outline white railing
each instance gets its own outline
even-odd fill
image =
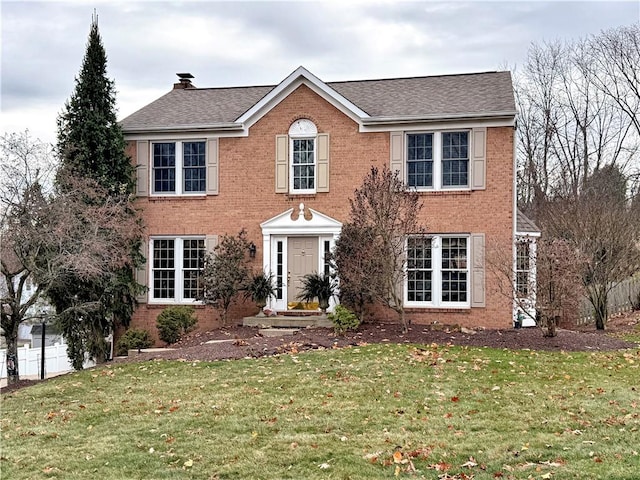
[[[70,371],[74,369],[66,353],[67,345],[57,343],[52,346],[45,347],[45,378],[50,374]],[[41,372],[41,363],[42,353],[41,348],[31,348],[27,345],[18,348],[18,364],[20,376],[40,376]],[[0,378],[7,378],[6,359],[6,349],[0,349]],[[84,368],[95,366],[95,362],[91,360],[85,360],[84,364]]]

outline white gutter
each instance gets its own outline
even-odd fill
[[[482,119],[515,118],[516,111],[504,111],[502,112],[495,112],[483,114],[473,113],[447,114],[439,114],[412,116],[392,117],[370,117],[360,119],[363,125],[401,124],[420,122],[427,122],[453,120],[475,120]]]

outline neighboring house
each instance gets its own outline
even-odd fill
[[[301,66],[276,86],[195,88],[190,74],[183,74],[170,92],[122,121],[128,152],[137,166],[137,202],[146,223],[146,268],[138,272],[139,281],[150,287],[134,317],[133,325],[154,330],[155,319],[165,305],[192,304],[198,288],[198,273],[204,253],[213,249],[222,234],[236,235],[243,227],[258,250],[252,265],[273,273],[280,288],[269,307],[279,313],[295,303],[302,275],[327,269],[327,258],[350,212],[349,200],[372,166],[396,169],[408,186],[421,192],[423,220],[429,232],[428,240],[408,242],[408,255],[412,260],[403,289],[408,316],[414,323],[455,323],[469,327],[509,328],[513,319],[513,302],[493,289],[494,276],[485,268],[484,249],[488,242],[514,247],[516,227],[514,153],[515,106],[510,72],[503,72],[325,83]],[[201,329],[217,326],[217,316],[208,308],[197,309]],[[237,317],[257,311],[253,305],[239,303],[231,315]],[[389,319],[397,318],[392,312],[377,312]]]

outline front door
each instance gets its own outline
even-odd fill
[[[289,308],[293,308],[299,301],[297,298],[300,292],[302,283],[302,277],[307,274],[318,271],[318,237],[288,237],[288,254],[287,299]]]

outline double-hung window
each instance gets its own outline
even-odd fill
[[[426,307],[470,307],[469,277],[469,238],[465,236],[452,236],[438,235],[427,237],[408,237],[407,242],[407,274],[405,299],[407,306]]]
[[[184,141],[182,142],[156,142],[152,144],[152,166],[153,170],[152,183],[154,194],[205,194],[206,186],[206,145],[204,141]]]
[[[409,133],[406,137],[406,180],[408,186],[418,189],[446,189],[467,188],[469,184],[469,131],[454,131],[446,132]]]
[[[205,253],[205,238],[182,238],[178,237],[172,238],[151,238],[151,251],[152,255],[151,270],[151,300],[159,302],[193,302],[198,295],[200,287],[200,277],[203,266]]]
[[[433,275],[432,254],[432,239],[427,237],[409,237],[407,240],[408,245],[407,252],[407,298],[409,302],[432,302],[433,289],[432,282]]]
[[[468,186],[469,159],[469,133],[465,131],[461,132],[450,132],[442,133],[442,188],[453,187],[464,187]]]
[[[312,192],[315,188],[315,138],[300,139],[292,138],[292,187],[294,192],[298,192],[307,191]]]
[[[518,241],[516,244],[516,292],[519,297],[526,297],[529,295],[530,271],[530,244],[526,241]]]
[[[433,133],[422,133],[420,134],[409,134],[407,140],[407,182],[410,187],[433,187]]]
[[[316,183],[317,173],[316,162],[317,154],[316,150],[317,129],[314,123],[307,119],[299,119],[292,124],[289,129],[290,147],[290,193],[316,193]]]

